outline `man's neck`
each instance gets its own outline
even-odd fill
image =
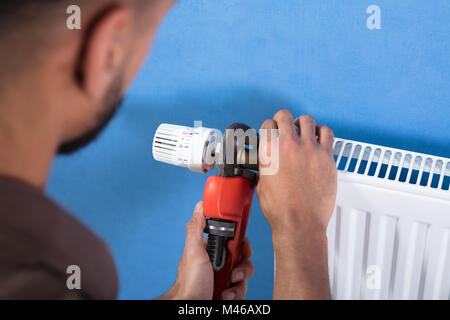
[[[0,105],[2,108],[0,116],[0,175],[8,176],[19,179],[44,190],[51,167],[53,159],[58,143],[53,130],[55,123],[43,114],[31,117],[23,115],[25,109],[19,105],[15,106],[0,98]],[[37,104],[34,104],[35,110],[39,110]]]
[[[40,148],[38,143],[34,146],[26,147],[14,145],[15,144],[6,143],[0,137],[0,165],[0,175],[8,176],[22,180],[32,185],[41,189],[45,188],[47,180],[50,170],[53,156],[48,152],[44,151],[46,148]]]

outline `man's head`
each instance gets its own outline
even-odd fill
[[[9,130],[19,127],[25,130],[39,126],[55,144],[55,152],[70,153],[85,145],[96,137],[114,115],[122,98],[144,60],[159,24],[174,0],[40,0],[5,0],[0,2],[0,100],[0,129]],[[74,12],[67,12],[70,5],[77,5],[81,10],[81,30],[70,30],[67,26],[67,21]]]

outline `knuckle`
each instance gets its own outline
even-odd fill
[[[260,129],[264,129],[268,128],[269,124],[269,120],[265,120],[262,124],[260,128]]]
[[[271,119],[266,119],[263,123],[261,127],[262,128],[270,128],[272,126],[273,122],[273,120]]]
[[[280,148],[282,148],[282,150],[286,152],[290,152],[298,148],[299,144],[293,137],[287,136],[286,138],[281,141],[280,142]]]
[[[283,110],[279,110],[275,115],[275,118],[280,119],[292,118],[292,115],[290,111],[286,109],[281,109]]]
[[[329,162],[330,158],[331,160],[330,154],[326,148],[320,148],[319,152],[318,156],[319,154],[319,159],[324,162]]]
[[[305,151],[309,153],[311,153],[315,151],[316,149],[316,144],[314,140],[309,138],[307,139],[303,139],[302,141],[302,145]]]
[[[195,224],[196,226],[194,219],[193,221],[192,219],[188,221],[186,225],[186,229],[187,231],[191,231],[195,228]]]
[[[321,149],[321,152],[319,156],[319,160],[321,164],[322,167],[333,169],[333,170],[337,168],[336,167],[333,157],[330,154],[326,149]]]
[[[330,138],[334,137],[334,133],[332,129],[327,126],[323,126],[322,128],[322,132],[328,136],[332,137]]]
[[[310,115],[302,115],[300,118],[300,122],[309,123],[314,123],[315,121],[315,119]]]
[[[293,147],[298,146],[299,142],[299,141],[295,136],[291,135],[286,135],[279,139],[279,144],[282,145]]]

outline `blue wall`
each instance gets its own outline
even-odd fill
[[[232,122],[239,121],[258,126],[282,107],[287,107],[297,115],[308,113],[332,127],[338,137],[346,138],[450,157],[450,64],[450,2],[446,0],[422,1],[342,0],[258,0],[194,1],[180,0],[161,27],[152,53],[129,93],[122,111],[99,141],[77,155],[56,161],[49,186],[49,193],[107,240],[117,261],[121,280],[121,298],[154,298],[169,288],[175,278],[177,265],[184,245],[185,226],[197,201],[201,199],[206,177],[186,170],[157,163],[152,159],[151,146],[153,132],[161,122],[192,125],[194,120],[203,120],[205,126],[223,129]],[[249,282],[248,298],[271,298],[273,282],[273,255],[270,230],[255,199],[247,234],[254,247],[255,276]],[[366,9],[371,3],[381,7],[382,30],[368,30],[366,26]]]

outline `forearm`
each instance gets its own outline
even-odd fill
[[[273,235],[273,240],[276,259],[276,271],[274,287],[274,299],[331,299],[328,271],[327,240],[325,231],[317,231],[310,234],[300,233],[289,235]]]

